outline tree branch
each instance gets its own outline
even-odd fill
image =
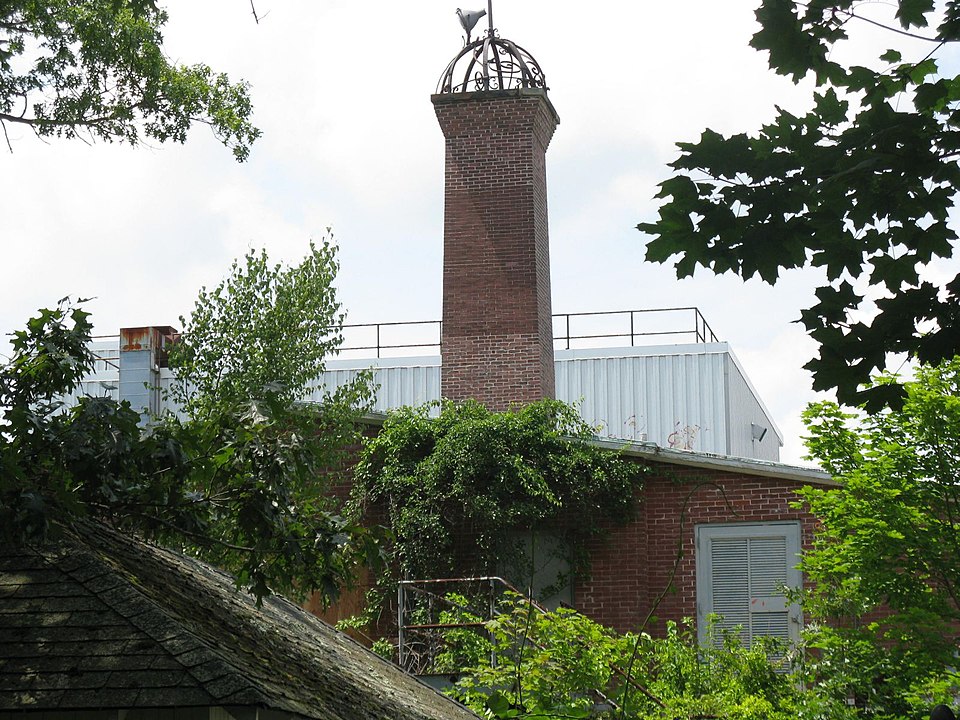
[[[200,533],[193,532],[180,527],[175,524],[160,517],[143,513],[132,513],[136,516],[148,521],[156,522],[173,531],[195,540],[199,542],[203,545],[217,545],[227,549],[250,554],[256,552],[255,548],[237,545]],[[99,505],[91,503],[91,505],[109,510],[107,506]]]
[[[3,131],[5,141],[9,151],[12,155],[13,151],[12,146],[10,141],[5,122],[0,118],[0,127]]]
[[[98,126],[106,122],[117,119],[116,114],[84,119],[62,120],[58,120],[11,115],[0,112],[0,121],[6,121],[38,127],[49,126],[63,126],[61,127],[74,126],[93,127]]]
[[[955,42],[955,39],[948,40],[937,37],[930,37],[921,35],[876,21],[857,14],[853,11],[839,8],[832,8],[833,12],[838,12],[844,14],[849,18],[856,19],[886,30],[911,38],[936,43]],[[809,9],[810,5],[804,2],[797,2],[798,5]]]

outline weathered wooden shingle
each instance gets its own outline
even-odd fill
[[[138,541],[98,524],[86,523],[68,532],[56,546],[39,549],[0,549],[0,711],[17,709],[154,708],[229,706],[259,707],[318,720],[348,720],[352,718],[468,719],[476,716],[373,654],[313,616],[279,597],[266,598],[260,608],[249,595],[237,592],[231,577],[199,561]]]
[[[129,585],[129,581],[77,539],[73,538],[60,545],[42,551],[6,548],[0,554],[0,642],[0,709],[74,709],[104,707],[134,707],[142,687],[161,687],[171,690],[171,700],[177,702],[188,697],[196,701],[199,692],[209,701],[201,682],[189,675],[178,663],[155,669],[157,659],[173,659],[162,643],[124,616],[122,603],[115,602],[118,591],[142,613],[149,603]]]

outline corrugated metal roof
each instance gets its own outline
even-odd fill
[[[660,447],[778,461],[781,433],[727,343],[692,343],[686,344],[639,347],[558,350],[555,355],[556,389],[557,398],[577,406],[584,420],[596,427],[599,436],[631,441],[653,441]],[[440,356],[390,358],[338,359],[329,361],[318,388],[308,399],[318,399],[323,393],[348,383],[362,370],[372,369],[378,388],[373,407],[378,413],[402,406],[416,406],[440,399]],[[99,343],[96,351],[109,360],[101,362],[80,390],[84,394],[117,396],[117,344]],[[752,423],[774,430],[761,442],[753,440],[750,434]],[[161,370],[161,386],[169,386],[169,370]]]
[[[777,461],[783,438],[726,342],[639,347],[563,350],[555,352],[556,398],[577,406],[586,422],[596,427],[599,436],[635,441],[651,440],[662,447],[729,455],[743,455]],[[417,405],[440,399],[440,360],[438,356],[413,358],[330,360],[322,381],[330,390],[351,380],[360,369],[373,369],[375,382],[380,385],[373,409],[380,412],[405,405]],[[761,445],[748,440],[751,422],[775,429]]]

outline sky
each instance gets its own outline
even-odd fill
[[[295,262],[310,242],[332,234],[339,248],[338,293],[352,323],[434,320],[441,316],[443,140],[430,100],[442,71],[463,45],[453,2],[434,0],[400,3],[377,0],[255,0],[260,22],[253,20],[247,0],[169,0],[165,47],[170,58],[189,64],[201,62],[251,84],[255,123],[263,132],[246,163],[238,164],[204,126],[194,128],[186,144],[141,146],[36,139],[28,129],[9,128],[13,152],[0,152],[0,268],[0,333],[13,332],[35,311],[67,295],[88,298],[98,335],[116,334],[121,326],[178,325],[202,285],[215,285],[246,249],[265,247],[274,260]],[[800,464],[803,453],[800,412],[815,395],[803,365],[817,350],[797,321],[821,277],[812,269],[787,274],[775,285],[702,271],[679,282],[671,266],[644,262],[645,238],[634,226],[655,219],[657,184],[668,177],[677,142],[695,140],[706,127],[724,133],[756,130],[775,116],[775,104],[800,113],[809,105],[810,89],[769,72],[765,56],[749,48],[757,0],[678,0],[667,2],[494,0],[495,23],[501,35],[531,51],[545,73],[550,98],[562,119],[547,154],[553,308],[555,314],[697,305],[720,340],[729,342],[785,437],[781,460]]]

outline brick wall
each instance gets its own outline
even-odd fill
[[[651,471],[638,494],[635,519],[623,526],[608,524],[604,534],[590,541],[587,550],[591,560],[591,577],[574,582],[574,606],[593,620],[622,632],[637,630],[664,589],[669,587],[646,630],[662,636],[666,621],[696,617],[696,586],[695,528],[698,524],[800,521],[802,548],[810,548],[816,519],[805,511],[791,508],[802,482],[653,462],[647,463]],[[322,613],[314,598],[310,609],[331,622],[357,611],[371,578],[364,576],[355,590],[348,591],[338,605]],[[473,566],[469,531],[465,529],[457,550],[463,574],[471,575],[479,570]],[[333,482],[333,494],[343,501],[349,493],[350,479],[347,473]],[[375,524],[387,522],[385,507],[368,508],[367,522]],[[681,554],[676,574],[670,579],[679,550]],[[387,635],[394,633],[388,622],[380,629]],[[379,428],[371,426],[366,432],[374,435]]]
[[[441,395],[454,401],[473,397],[493,409],[501,409],[555,395],[551,315],[545,153],[559,119],[542,89],[434,95],[432,99],[446,142]]]
[[[699,524],[764,522],[792,520],[800,521],[802,546],[808,548],[812,538],[814,519],[810,514],[790,507],[802,483],[791,481],[658,464],[639,495],[636,519],[624,527],[611,527],[608,534],[591,542],[592,577],[575,585],[575,606],[594,620],[621,631],[637,630],[663,589],[669,587],[655,613],[656,620],[646,628],[654,634],[661,634],[667,620],[696,618],[695,526]],[[671,586],[671,574],[679,552],[680,560]]]

